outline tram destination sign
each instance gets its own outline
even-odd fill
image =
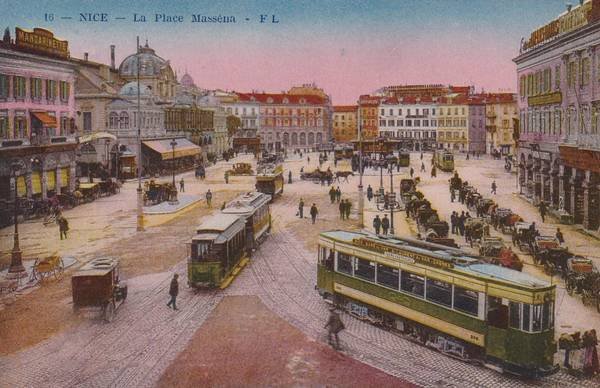
[[[405,250],[400,248],[394,247],[380,243],[379,242],[364,238],[357,238],[353,239],[353,245],[383,254],[389,257],[398,258],[406,260],[412,260],[417,263],[446,269],[453,268],[453,263],[442,259]]]

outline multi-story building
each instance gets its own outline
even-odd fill
[[[226,99],[222,98],[221,101],[226,110],[229,115],[234,115],[240,119],[241,127],[243,132],[256,135],[260,127],[260,110],[259,103],[256,99],[248,98],[248,95],[231,93],[231,95]]]
[[[360,95],[358,103],[361,135],[363,140],[369,140],[377,138],[379,136],[378,119],[379,121],[378,113],[379,105],[383,97],[364,95]]]
[[[18,196],[45,198],[61,191],[72,191],[74,187],[77,128],[74,121],[75,113],[75,103],[73,94],[75,75],[75,67],[69,60],[68,42],[56,39],[52,32],[36,27],[32,32],[16,28],[16,35],[14,40],[7,34],[0,44],[0,198],[7,199],[12,198],[15,184]]]
[[[544,201],[565,220],[581,223],[588,229],[597,229],[600,224],[600,162],[600,140],[599,127],[600,117],[600,0],[588,0],[575,7],[568,6],[567,11],[532,33],[528,40],[522,39],[520,53],[514,60],[517,65],[519,85],[518,107],[520,121],[518,151],[519,167],[518,171],[521,188],[535,203]]]
[[[329,141],[330,128],[329,117],[331,104],[329,98],[313,94],[298,94],[282,93],[278,94],[264,93],[237,93],[240,102],[257,103],[259,107],[258,114],[260,118],[258,122],[258,134],[264,147],[269,150],[280,150],[284,148],[312,148]],[[248,105],[248,109],[252,109],[253,105]]]
[[[395,85],[383,87],[376,93],[383,96],[401,98],[405,97],[422,98],[428,98],[433,99],[437,97],[442,97],[451,94],[458,94],[467,95],[472,94],[473,88],[468,86],[460,86],[436,84],[427,84],[423,85]]]
[[[334,142],[339,143],[347,143],[357,139],[358,135],[357,128],[357,111],[358,107],[355,105],[348,106],[333,106],[333,124],[332,133]]]
[[[437,133],[437,140],[438,148],[442,148],[457,151],[461,151],[465,152],[469,150],[469,130],[470,132],[469,120],[470,114],[468,97],[461,95],[454,97],[442,97],[438,99],[437,122],[438,126]]]
[[[404,149],[413,150],[424,150],[435,148],[436,142],[437,120],[436,116],[437,104],[434,103],[432,98],[426,96],[424,97],[392,97],[383,99],[378,107],[379,115],[378,119],[379,125],[379,136],[393,138],[400,140],[400,147]]]
[[[486,116],[485,118],[486,108],[484,100],[476,96],[472,96],[467,99],[468,114],[467,121],[468,129],[467,138],[468,146],[467,151],[473,153],[477,153],[481,154],[486,152]]]
[[[514,126],[518,117],[517,104],[517,96],[512,93],[488,93],[479,95],[478,96],[484,99],[486,112],[486,153],[490,154],[497,153],[504,156],[515,154]]]

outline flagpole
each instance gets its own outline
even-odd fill
[[[363,171],[362,148],[362,131],[360,109],[360,102],[358,102],[358,110],[357,117],[359,148],[359,178],[358,193],[359,197],[358,201],[359,215],[359,227],[364,229],[364,206],[363,183]]]
[[[137,200],[137,231],[144,231],[143,201],[142,180],[142,154],[141,131],[141,119],[140,96],[140,56],[139,58],[140,49],[139,36],[137,36],[136,56],[137,72],[137,126],[138,132],[137,130],[138,156],[137,154],[138,162],[138,177]]]

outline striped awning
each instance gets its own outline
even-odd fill
[[[201,153],[201,149],[199,146],[184,138],[175,139],[176,144],[174,150],[171,144],[173,139],[150,140],[142,142],[144,145],[161,155],[162,160],[168,160],[175,159],[187,156],[194,156]]]
[[[48,127],[57,127],[57,124],[56,117],[50,115],[45,112],[32,112],[32,115],[41,122],[43,126]]]

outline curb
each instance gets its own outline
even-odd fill
[[[184,206],[176,209],[172,211],[154,211],[148,212],[144,211],[143,214],[146,215],[156,215],[173,214],[178,212],[198,203],[198,202],[202,201],[202,198],[195,199],[197,200],[192,201]]]

